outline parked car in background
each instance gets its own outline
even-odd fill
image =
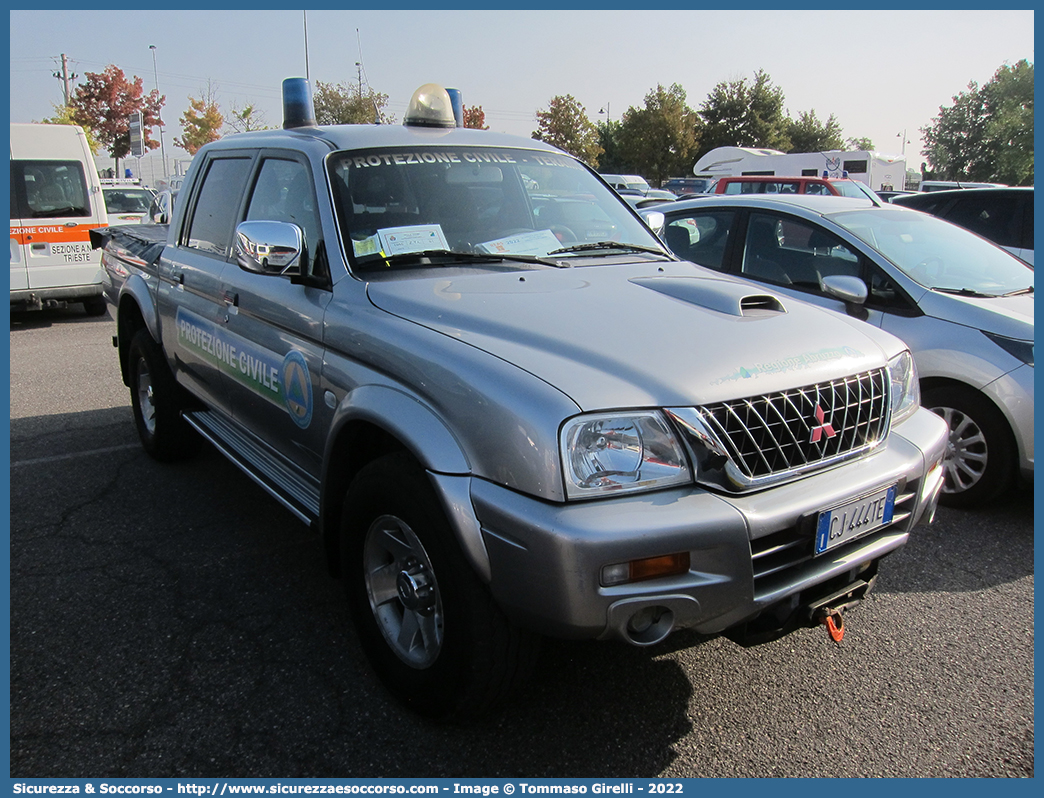
[[[880,198],[890,203],[895,197],[915,194],[917,192],[903,190],[901,191],[897,190],[889,191],[880,190],[875,192]]]
[[[1027,264],[987,241],[955,225],[899,206],[878,206],[835,197],[745,195],[740,197],[708,197],[656,207],[664,216],[663,238],[675,255],[716,270],[772,285],[774,290],[862,319],[900,336],[911,348],[918,368],[924,405],[941,414],[951,424],[943,501],[961,507],[993,500],[1019,477],[1033,478],[1034,271]]]
[[[64,307],[71,303],[82,303],[88,315],[102,315],[107,311],[103,293],[100,254],[92,251],[89,236],[90,229],[108,225],[109,217],[100,196],[101,188],[93,157],[83,129],[74,125],[12,124],[10,128],[10,307],[14,311]]]
[[[714,194],[773,194],[786,195],[800,194],[845,196],[853,198],[867,199],[876,203],[881,200],[869,187],[858,181],[847,178],[833,178],[794,176],[777,176],[746,175],[722,177],[717,179],[710,190]]]
[[[165,190],[156,194],[151,201],[148,211],[148,217],[151,222],[157,224],[168,224],[173,214],[174,202],[178,194],[178,190]]]
[[[600,174],[603,180],[604,180],[619,193],[636,193],[644,195],[652,188],[648,182],[643,178],[637,175]]]
[[[710,187],[714,182],[714,178],[706,177],[699,178],[695,177],[678,177],[669,179],[660,187],[680,197],[687,194],[700,194],[709,193]]]
[[[102,193],[111,225],[122,225],[140,223],[148,221],[150,205],[155,196],[155,192],[136,184],[107,183],[102,181]]]
[[[990,188],[1005,187],[1004,184],[979,182],[951,181],[922,180],[918,188],[918,192],[930,192],[977,188]]]
[[[1034,260],[1034,187],[1002,187],[998,188],[968,189],[911,194],[893,199],[893,203],[928,213],[963,227],[992,241],[1033,266]]]

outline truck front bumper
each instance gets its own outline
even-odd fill
[[[941,486],[947,427],[935,415],[921,409],[890,433],[886,443],[871,455],[798,480],[747,495],[727,495],[698,488],[675,489],[596,501],[559,504],[543,502],[482,480],[472,480],[471,495],[490,566],[490,587],[497,602],[517,622],[553,637],[619,639],[638,645],[652,645],[679,627],[713,634],[747,627],[761,615],[789,618],[829,594],[848,595],[847,585],[872,580],[879,559],[903,546],[915,524],[932,520]],[[890,485],[896,485],[895,513],[891,524],[819,556],[813,556],[814,527],[819,513]],[[687,551],[691,568],[684,574],[606,587],[601,581],[604,567]]]

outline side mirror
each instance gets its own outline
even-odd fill
[[[648,227],[658,236],[662,238],[665,226],[665,213],[653,210],[640,210],[639,214],[645,222]]]
[[[822,279],[821,284],[823,292],[848,304],[860,305],[864,304],[868,296],[868,290],[864,281],[857,277],[845,275],[831,275]]]
[[[294,223],[272,221],[247,221],[239,224],[236,229],[235,242],[235,254],[238,265],[245,270],[257,273],[290,276],[300,276],[304,245],[302,229]]]

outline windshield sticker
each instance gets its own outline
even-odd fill
[[[383,253],[387,256],[437,250],[449,250],[449,246],[440,224],[385,228],[378,231]]]
[[[397,152],[363,155],[345,158],[344,163],[357,169],[387,166],[408,166],[440,163],[449,164],[537,164],[543,166],[561,167],[584,170],[582,166],[574,159],[549,153],[536,153],[520,151],[475,150],[477,151],[443,151]]]
[[[375,235],[367,237],[361,240],[352,239],[353,252],[356,257],[366,256],[381,253],[379,236]]]
[[[850,347],[827,348],[790,357],[743,366],[734,372],[718,379],[712,383],[716,385],[731,381],[754,379],[764,375],[769,375],[810,368],[820,363],[838,360],[844,358],[862,358],[864,353]]]
[[[481,243],[475,246],[480,252],[491,254],[513,254],[530,255],[542,257],[562,246],[552,231],[546,230],[523,233]]]
[[[177,338],[178,346],[216,367],[223,373],[245,386],[253,393],[286,410],[297,425],[305,429],[311,422],[313,403],[310,375],[305,357],[296,350],[291,350],[285,357],[255,344],[218,326],[187,310],[179,308],[176,315]]]

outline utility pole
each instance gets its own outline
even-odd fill
[[[75,74],[69,74],[68,69],[68,60],[66,54],[61,54],[61,72],[54,72],[53,76],[63,82],[65,106],[69,106],[70,102],[70,81],[77,79],[79,76]]]
[[[165,154],[165,150],[161,109],[157,109],[157,118],[159,122],[159,132],[161,149],[163,179],[167,178],[167,163]],[[149,48],[152,52],[154,64],[154,78],[157,95],[159,95],[158,82],[158,74],[156,58],[156,45],[149,45]]]
[[[310,79],[309,62],[308,47],[307,24],[307,12],[303,10],[304,40],[304,51],[306,66],[306,80],[308,80],[310,87]]]

